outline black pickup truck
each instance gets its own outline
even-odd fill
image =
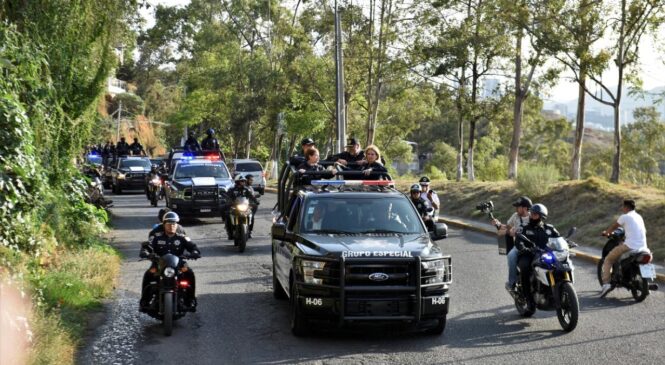
[[[297,186],[296,171],[287,165],[280,177],[278,193],[278,214],[272,227],[273,290],[277,299],[290,299],[290,320],[292,332],[297,336],[305,335],[314,323],[323,322],[341,327],[346,325],[368,323],[393,325],[398,324],[423,329],[432,334],[440,334],[444,331],[449,305],[449,286],[453,280],[451,258],[434,242],[447,237],[447,227],[441,223],[435,224],[434,232],[428,232],[410,199],[393,187],[390,180],[339,180],[341,173],[333,180],[312,180],[308,186]]]

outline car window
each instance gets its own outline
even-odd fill
[[[292,201],[291,209],[289,215],[287,228],[290,232],[291,231],[293,230],[297,221],[297,219],[299,211],[301,204],[301,198],[297,197],[293,197],[295,198]]]
[[[147,169],[151,169],[151,164],[149,160],[137,159],[126,159],[120,161],[120,168],[133,167],[143,167]]]
[[[193,178],[202,177],[229,178],[229,176],[226,170],[223,165],[215,164],[204,164],[182,165],[182,164],[177,167],[174,176],[175,179]]]
[[[304,211],[301,229],[306,233],[385,233],[418,234],[425,233],[419,216],[406,198],[396,197],[359,198],[351,196],[342,197],[337,196],[333,198],[327,197],[313,197],[307,201]]]
[[[235,166],[235,171],[238,172],[252,172],[261,171],[263,170],[261,166],[258,162],[244,162],[240,163],[236,163]]]

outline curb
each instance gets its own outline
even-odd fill
[[[495,236],[495,232],[485,228],[476,226],[460,221],[452,219],[444,218],[439,217],[439,221],[447,224],[453,226],[467,230],[475,231],[483,234]],[[575,257],[597,264],[600,260],[600,256],[593,255],[576,250],[572,249],[571,248],[571,252],[575,254]],[[656,280],[665,283],[665,274],[656,273]]]

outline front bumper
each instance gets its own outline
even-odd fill
[[[115,179],[115,183],[119,188],[124,189],[138,189],[145,190],[146,184],[145,176],[141,176],[139,177],[134,177],[122,179]]]
[[[170,209],[178,213],[179,215],[187,217],[218,217],[222,215],[223,207],[218,201],[195,201],[184,199],[179,199],[171,198],[169,202],[170,204]]]

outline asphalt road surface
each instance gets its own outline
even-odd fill
[[[157,208],[151,207],[143,194],[114,196],[112,242],[125,256],[116,297],[105,306],[104,319],[88,338],[78,360],[83,364],[290,364],[295,363],[340,364],[410,363],[529,364],[535,363],[606,364],[626,363],[665,364],[665,296],[662,291],[653,293],[643,303],[635,303],[628,291],[619,288],[604,299],[597,298],[598,286],[593,265],[576,259],[576,287],[581,309],[578,327],[571,333],[563,333],[554,312],[539,311],[530,319],[521,318],[504,288],[507,272],[505,256],[498,256],[494,238],[477,233],[451,229],[449,237],[439,243],[453,259],[453,282],[450,293],[451,303],[447,326],[443,335],[433,336],[420,333],[368,328],[352,330],[319,331],[306,338],[296,338],[290,332],[288,318],[288,302],[273,299],[271,285],[270,212],[276,201],[274,193],[263,196],[256,220],[255,232],[244,253],[238,253],[226,236],[220,218],[196,220],[182,223],[188,234],[200,248],[204,258],[190,263],[197,276],[198,311],[176,321],[172,337],[164,337],[160,322],[137,312],[141,278],[148,265],[147,261],[138,261],[139,246],[156,220]]]

